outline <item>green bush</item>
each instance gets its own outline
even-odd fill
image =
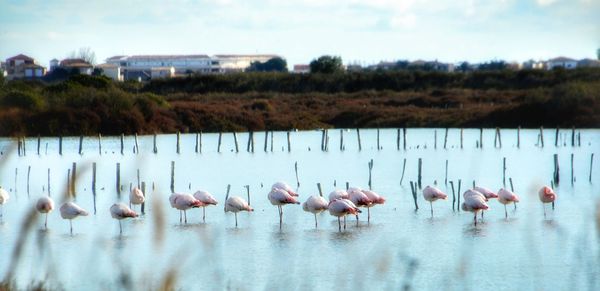
[[[42,109],[44,106],[44,101],[40,95],[34,92],[30,91],[26,91],[10,90],[2,96],[0,100],[0,104],[4,107],[15,107],[30,110],[36,111]]]

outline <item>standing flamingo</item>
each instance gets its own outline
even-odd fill
[[[204,206],[204,203],[198,200],[189,194],[177,193],[173,193],[169,198],[172,207],[178,209],[180,212],[180,224],[181,222],[181,212],[183,210],[184,220],[187,225],[187,215],[186,211],[191,208],[196,208]]]
[[[4,217],[3,216],[3,205],[8,202],[8,201],[10,197],[7,191],[1,188],[0,189],[0,218]]]
[[[315,228],[319,227],[318,226],[317,218],[317,214],[322,212],[323,211],[328,209],[328,203],[326,199],[320,196],[317,196],[313,195],[308,198],[302,205],[304,211],[310,212],[314,214],[315,222]]]
[[[293,196],[286,191],[281,189],[275,188],[273,188],[268,194],[268,198],[272,205],[276,205],[278,208],[280,228],[282,227],[282,224],[283,210],[282,206],[288,204],[301,204]]]
[[[338,221],[338,228],[341,233],[341,222],[340,218],[345,216],[349,214],[356,215],[362,211],[356,207],[350,200],[344,199],[337,199],[329,202],[328,208],[330,215],[337,217]],[[345,230],[345,225],[344,228]]]
[[[329,194],[328,198],[330,202],[339,199],[347,199],[349,198],[349,194],[344,190],[334,190]]]
[[[72,220],[78,217],[79,216],[87,216],[88,212],[76,204],[72,202],[66,202],[61,205],[60,210],[61,217],[64,219],[68,219],[70,223],[70,231],[71,235],[73,233]]]
[[[254,211],[254,209],[248,205],[247,201],[240,197],[236,196],[232,196],[230,197],[226,197],[226,200],[224,210],[226,212],[233,212],[235,216],[235,224],[236,228],[238,226],[237,217],[237,213],[241,211]]]
[[[430,202],[431,216],[432,218],[433,216],[433,212],[432,203],[437,200],[440,199],[444,199],[444,201],[447,197],[447,194],[446,194],[437,188],[435,187],[430,186],[426,186],[423,190],[423,196],[425,200]]]
[[[368,222],[370,222],[370,208],[378,204],[384,204],[385,202],[385,198],[374,192],[370,190],[362,190],[363,193],[367,195],[367,196],[372,202],[368,207],[367,205],[368,217]]]
[[[272,185],[272,189],[280,189],[287,192],[292,196],[298,197],[299,195],[299,194],[295,192],[291,186],[284,182],[277,182]]]
[[[47,223],[48,215],[54,208],[54,202],[50,197],[46,196],[45,196],[38,199],[36,205],[36,210],[41,213],[45,213],[45,221],[44,225],[47,230]]]
[[[511,203],[515,203],[519,202],[519,197],[514,193],[506,189],[502,188],[498,191],[498,201],[504,205],[505,211],[505,218],[507,218],[507,212],[506,205]]]
[[[367,208],[371,205],[372,201],[369,198],[365,193],[363,193],[361,189],[356,187],[350,187],[347,192],[348,192],[348,200],[352,201],[357,207],[367,207]],[[357,225],[358,227],[359,222],[359,218],[357,214],[356,216]]]
[[[484,195],[486,202],[490,200],[488,199],[498,198],[498,194],[495,193],[489,189],[484,187],[476,186],[473,189],[478,192]],[[481,216],[483,220],[484,212],[485,211],[481,211]]]
[[[131,209],[132,205],[141,205],[145,200],[145,194],[139,188],[135,187],[131,190],[129,197],[130,203],[129,201],[129,206]]]
[[[556,200],[557,196],[557,194],[551,188],[547,186],[543,186],[538,192],[540,201],[543,203],[544,209],[544,217],[546,217],[546,213],[545,206],[546,203],[552,203]],[[553,210],[554,208],[554,204],[553,205]]]
[[[122,203],[115,203],[110,207],[110,211],[112,218],[117,219],[119,223],[120,230],[120,234],[122,234],[122,229],[121,220],[127,218],[134,218],[138,216],[138,214],[126,205]]]
[[[464,194],[463,192],[464,201],[461,206],[462,210],[472,212],[474,213],[474,225],[477,226],[477,212],[480,211],[490,209],[486,202],[484,195],[474,190],[467,190]]]
[[[199,190],[193,194],[194,198],[195,198],[200,201],[205,205],[202,206],[203,212],[203,222],[205,222],[205,207],[211,205],[217,205],[218,201],[208,192],[207,191]]]

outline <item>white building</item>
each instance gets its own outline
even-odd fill
[[[123,76],[121,72],[121,67],[117,65],[111,64],[101,64],[96,66],[96,68],[98,68],[102,70],[102,75],[103,75],[116,81],[123,81]]]
[[[551,70],[557,67],[561,67],[565,69],[573,69],[577,67],[577,60],[565,57],[559,57],[548,60],[547,62],[546,69]]]
[[[171,78],[175,76],[175,68],[172,66],[168,67],[153,67],[151,70],[151,79],[158,79]]]
[[[268,61],[273,58],[280,57],[276,55],[216,55],[211,58],[212,60],[211,65],[212,72],[228,73],[231,72],[242,72],[246,70],[252,63],[257,61],[263,63]]]

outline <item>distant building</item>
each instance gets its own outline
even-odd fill
[[[428,61],[418,60],[416,61],[410,62],[408,66],[409,69],[419,69],[431,71],[450,72],[454,72],[454,64],[448,63],[444,63],[436,61]]]
[[[546,69],[551,70],[558,67],[566,69],[573,69],[577,67],[577,60],[565,57],[559,57],[548,60],[546,64]]]
[[[91,75],[93,70],[93,66],[88,62],[82,59],[78,58],[75,58],[71,59],[66,59],[62,60],[59,64],[59,68],[60,67],[70,72],[78,72],[79,74],[86,75]]]
[[[49,70],[52,71],[57,68],[58,68],[60,63],[59,60],[54,58],[50,62]]]
[[[293,73],[310,73],[310,65],[306,64],[297,64],[293,66]]]
[[[155,67],[151,69],[151,76],[150,74],[151,79],[158,79],[171,78],[175,76],[175,69],[172,65],[171,67]]]
[[[100,69],[102,75],[112,79],[116,81],[123,81],[124,77],[121,71],[121,67],[117,65],[111,64],[101,64],[96,66],[96,68]]]
[[[6,59],[5,65],[6,72],[6,76],[8,80],[28,78],[36,78],[43,77],[45,73],[45,67],[37,65],[36,61],[32,58],[23,54],[19,54],[19,55]]]
[[[597,60],[586,58],[587,59],[583,59],[577,62],[577,67],[589,67],[596,68],[600,67],[600,61],[598,60]]]
[[[216,55],[211,58],[211,72],[227,73],[236,72],[243,72],[250,66],[252,62],[258,62],[263,63],[268,61],[273,58],[280,57],[276,55],[272,55],[266,54],[268,55]]]
[[[524,69],[545,69],[546,67],[546,63],[542,61],[539,61],[529,60],[523,63],[521,68]]]

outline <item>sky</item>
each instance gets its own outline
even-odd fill
[[[558,56],[577,58],[595,58],[600,44],[600,0],[290,0],[105,0],[101,1],[47,0],[0,0],[0,60],[22,53],[34,58],[41,64],[47,66],[50,58],[64,59],[71,52],[87,46],[96,53],[97,64],[114,55],[155,54],[277,54],[286,58],[289,65],[305,64],[322,55],[340,55],[345,63],[366,65],[384,61],[425,59],[457,63],[465,60],[473,63],[493,60],[524,61],[529,59],[542,60]]]

